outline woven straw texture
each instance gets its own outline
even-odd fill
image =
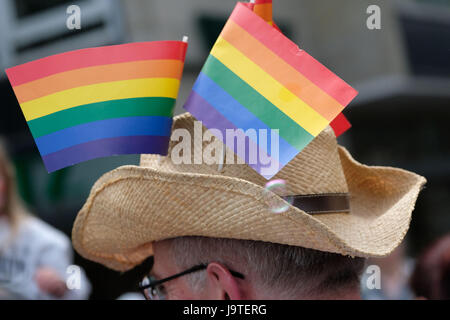
[[[299,246],[353,256],[370,257],[380,257],[388,254],[397,247],[406,234],[417,197],[426,180],[419,175],[400,169],[385,167],[370,167],[357,163],[344,148],[338,146],[332,130],[327,128],[273,178],[285,180],[291,194],[309,194],[350,192],[352,212],[310,215],[291,205],[285,213],[275,214],[271,209],[274,203],[287,204],[277,195],[266,191],[264,187],[267,181],[246,164],[226,164],[219,172],[217,164],[174,165],[170,157],[171,152],[177,143],[171,143],[168,157],[153,155],[141,155],[141,166],[124,166],[105,174],[94,185],[87,201],[78,215],[73,228],[72,238],[75,249],[84,257],[120,271],[130,270],[152,254],[152,242],[181,236],[199,236],[255,240]],[[187,113],[175,118],[174,129],[186,129],[192,136],[192,162],[194,158],[194,118]],[[227,156],[235,157],[231,150],[227,150]],[[211,142],[203,142],[204,149]],[[207,129],[200,127],[200,134]]]

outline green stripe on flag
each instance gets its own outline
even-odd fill
[[[204,73],[218,85],[229,94],[243,106],[252,113],[269,127],[273,129],[279,129],[279,135],[291,145],[299,150],[304,149],[306,139],[308,144],[313,136],[264,97],[230,70],[216,58],[212,55],[210,55],[202,71]]]
[[[161,116],[172,117],[176,100],[172,98],[154,97],[148,97],[144,98],[134,98],[108,101],[80,106],[68,109],[45,116],[27,122],[34,138],[38,138],[42,136],[81,124],[102,120],[126,117],[145,116]]]

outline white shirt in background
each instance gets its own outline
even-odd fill
[[[73,273],[73,268],[67,268],[73,264],[73,253],[70,240],[65,234],[36,218],[31,216],[25,218],[21,221],[17,232],[11,240],[11,232],[8,220],[4,217],[0,217],[0,299],[55,299],[55,298],[41,291],[34,280],[36,272],[40,267],[50,268],[56,271],[61,277],[62,281],[67,281],[70,277],[79,276],[79,289],[68,290],[61,299],[87,299],[91,290],[91,286],[82,269],[77,267],[75,268],[80,271],[76,274]]]

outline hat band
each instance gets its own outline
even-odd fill
[[[350,201],[348,193],[328,193],[326,194],[298,195],[290,196],[289,198],[293,199],[292,205],[305,212],[309,214],[334,213],[350,213]]]

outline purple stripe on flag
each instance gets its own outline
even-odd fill
[[[81,144],[58,151],[44,156],[43,160],[47,170],[50,173],[69,166],[93,159],[115,155],[134,154],[156,154],[167,155],[169,142],[169,137],[157,136],[129,136],[125,137],[121,137],[102,139]]]
[[[185,104],[184,108],[196,118],[201,120],[204,126],[210,129],[216,129],[222,132],[222,137],[226,140],[226,129],[236,130],[238,129],[203,98],[193,90]],[[258,150],[257,162],[255,164],[249,163],[247,164],[267,179],[272,178],[282,167],[276,159],[269,157],[265,151],[257,146],[257,144],[247,137],[246,139],[245,152],[247,158],[250,153],[250,150]],[[271,166],[260,163],[261,153],[265,159],[270,159]],[[234,143],[233,149],[227,141],[224,143],[238,155],[238,149],[236,144]],[[266,170],[272,167],[269,174]]]

